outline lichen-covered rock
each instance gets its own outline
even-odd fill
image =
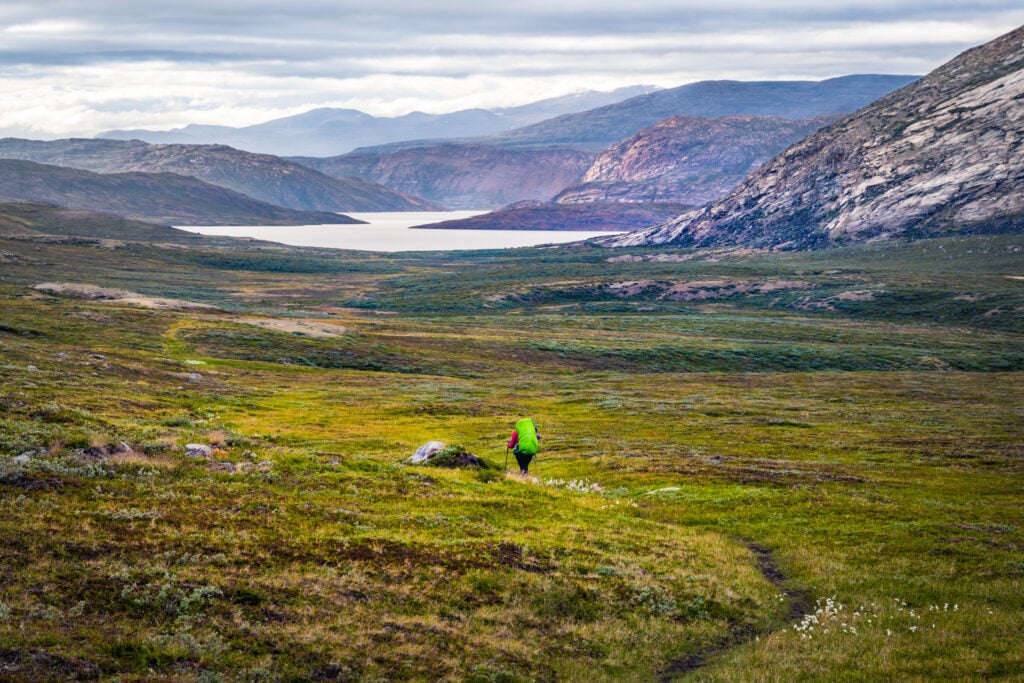
[[[459,468],[472,468],[489,469],[489,464],[460,445],[445,446],[442,442],[431,441],[420,448],[408,461],[408,463],[440,467]]]

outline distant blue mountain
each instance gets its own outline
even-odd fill
[[[800,119],[818,116],[852,113],[868,105],[877,99],[917,80],[920,76],[902,75],[852,75],[820,81],[703,81],[640,95],[626,100],[585,111],[562,115],[514,130],[491,136],[486,142],[501,145],[567,144],[595,151],[599,151],[671,116],[717,117],[743,115],[772,116],[790,119]]]
[[[121,140],[137,139],[152,143],[223,144],[248,151],[290,156],[334,156],[357,148],[415,139],[440,139],[485,136],[507,131],[559,115],[591,109],[655,91],[652,86],[632,86],[608,92],[586,91],[516,107],[487,110],[472,109],[437,115],[415,112],[396,117],[375,117],[360,111],[351,109],[319,108],[301,114],[241,128],[194,124],[168,131],[136,130],[116,130],[103,133],[97,137]]]

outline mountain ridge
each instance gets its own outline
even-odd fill
[[[548,201],[580,182],[587,169],[582,157],[593,157],[645,129],[677,114],[706,119],[719,117],[724,110],[734,116],[770,116],[770,112],[801,112],[820,117],[857,110],[879,95],[915,77],[859,75],[824,81],[739,82],[703,82],[647,94],[589,111],[556,118],[497,137],[436,141],[408,141],[364,148],[331,158],[292,157],[299,162],[333,176],[355,175],[455,208],[496,208],[522,200]],[[701,204],[721,195],[742,179],[750,168],[796,140],[791,136],[773,145],[770,151],[739,153],[739,143],[729,152],[712,150],[717,141],[703,131],[706,160],[728,161],[733,167],[727,177],[694,179],[695,192],[677,197],[678,187],[663,187],[647,193],[649,201]],[[646,192],[625,186],[588,196],[563,197],[563,201],[615,201],[642,197]],[[756,147],[752,135],[745,133],[748,147]],[[789,127],[777,115],[776,128]],[[612,126],[616,133],[599,132],[605,126]],[[721,176],[723,171],[712,168],[711,175]],[[541,170],[535,174],[530,168],[531,163]],[[594,145],[607,138],[608,144]],[[746,157],[745,165],[736,157]]]
[[[701,81],[634,97],[621,102],[582,112],[564,115],[489,138],[490,143],[505,145],[542,144],[571,144],[597,152],[669,117],[679,115],[711,118],[724,116],[755,115],[795,119],[832,114],[846,114],[860,109],[882,96],[920,78],[904,75],[854,74],[818,81]]]
[[[440,114],[429,114],[417,111],[395,117],[376,117],[354,109],[320,107],[298,114],[243,127],[194,124],[166,131],[140,129],[104,131],[97,138],[123,140],[138,139],[153,143],[211,144],[220,143],[251,151],[286,156],[336,156],[363,147],[413,139],[439,139],[493,134],[573,111],[585,110],[655,90],[654,86],[634,85],[606,92],[587,90],[517,106],[487,109],[475,108]]]

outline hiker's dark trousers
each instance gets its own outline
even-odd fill
[[[518,448],[513,450],[513,453],[519,466],[521,471],[528,471],[528,466],[534,456],[521,453]]]

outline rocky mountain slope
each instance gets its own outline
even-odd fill
[[[768,81],[764,82],[704,81],[642,95],[617,103],[584,112],[565,115],[492,137],[487,142],[504,145],[564,144],[599,151],[667,118],[677,116],[717,117],[743,115],[772,116],[793,119],[850,113],[915,80],[917,76],[877,75],[852,75],[820,81]]]
[[[29,201],[114,214],[130,219],[164,224],[193,225],[284,225],[355,223],[361,222],[338,213],[299,211],[270,204],[222,187],[203,182],[193,177],[169,173],[128,173],[102,174],[21,160],[0,159],[0,201]]]
[[[562,189],[579,181],[591,162],[592,155],[566,147],[555,147],[523,149],[471,144],[464,145],[452,144],[405,149],[394,152],[363,150],[331,158],[296,158],[300,162],[331,176],[358,176],[454,209],[496,208],[521,200],[549,200]]]
[[[759,247],[809,248],[896,236],[914,237],[978,231],[1024,230],[1024,27],[1020,28],[987,44],[967,51],[917,82],[808,137],[762,167],[724,199],[646,231],[609,242],[614,245],[674,244],[692,246],[731,244]]]
[[[138,139],[153,143],[224,144],[251,151],[290,156],[330,156],[342,154],[358,148],[406,140],[435,139],[488,135],[520,127],[559,115],[586,110],[616,102],[655,90],[649,86],[632,86],[608,92],[584,91],[515,107],[492,109],[472,109],[437,115],[417,112],[395,117],[377,117],[352,109],[323,108],[246,127],[191,125],[170,131],[134,130],[108,131],[99,137],[122,140]]]
[[[789,146],[832,120],[826,117],[796,120],[760,116],[744,115],[714,118],[675,116],[660,122],[609,148],[600,154],[585,174],[582,183],[564,190],[556,196],[555,203],[568,204],[603,202],[675,202],[699,206],[723,196],[745,178],[748,173]]]
[[[782,119],[848,113],[914,78],[905,76],[852,76],[820,82],[704,82],[647,94],[585,112],[558,117],[495,137],[434,144],[410,141],[363,149],[329,159],[295,158],[299,162],[333,176],[355,175],[454,208],[494,208],[525,200],[547,200],[580,181],[595,153],[612,144],[609,156],[628,153],[621,146],[632,146],[636,164],[642,159],[653,168],[640,189],[630,187],[636,180],[612,181],[611,161],[606,156],[592,172],[593,182],[627,183],[575,189],[561,198],[562,203],[629,201],[703,203],[721,195],[742,179],[748,171],[823,122],[786,123]],[[691,117],[690,124],[678,121],[651,132],[637,140],[620,141],[675,114]],[[676,153],[692,157],[669,170],[669,157]],[[727,116],[747,116],[751,120],[707,121]],[[660,169],[669,175],[662,184],[653,179]],[[666,145],[664,156],[658,160],[658,145]],[[691,190],[678,196],[683,181]]]
[[[130,172],[166,172],[192,176],[209,183],[233,190],[265,202],[297,210],[342,212],[347,211],[387,211],[428,210],[436,207],[415,197],[410,197],[360,178],[333,178],[291,161],[267,154],[255,154],[221,145],[154,145],[136,140],[130,141],[75,139],[40,141],[6,138],[0,141],[0,158],[20,159],[103,173]]]

